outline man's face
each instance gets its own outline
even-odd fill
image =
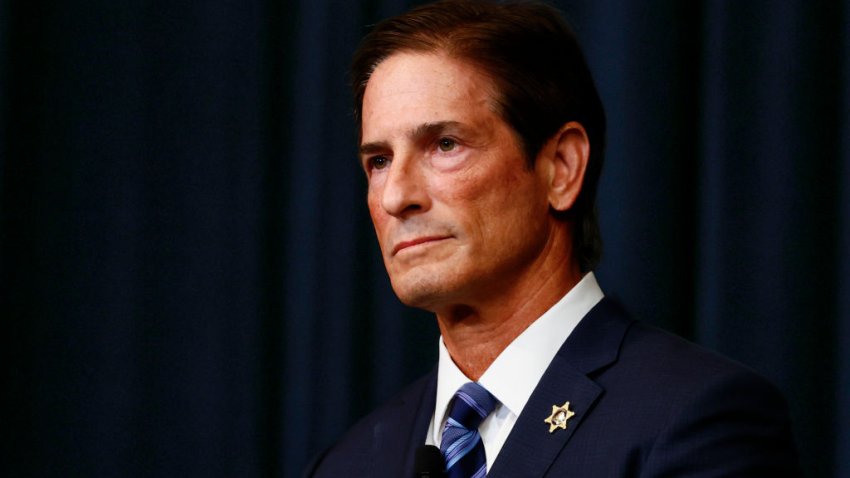
[[[540,171],[528,168],[521,146],[511,127],[494,112],[493,83],[470,64],[440,54],[398,53],[381,62],[369,80],[363,100],[361,159],[368,178],[368,205],[393,288],[403,303],[435,311],[447,306],[471,305],[505,291],[521,277],[532,273],[552,231],[545,179]]]

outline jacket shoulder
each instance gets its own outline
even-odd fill
[[[618,432],[631,437],[635,445],[634,466],[649,476],[691,476],[683,471],[730,476],[797,476],[796,456],[787,406],[781,393],[770,381],[744,365],[684,339],[646,324],[636,322],[631,324],[623,339],[616,364],[609,369],[600,371],[596,379],[607,391],[599,406],[639,427],[614,426]]]
[[[320,454],[306,470],[304,476],[309,477],[368,476],[373,477],[388,476],[401,476],[402,470],[412,465],[407,463],[407,458],[413,454],[408,450],[423,443],[433,409],[436,390],[436,372],[431,372],[408,386],[357,422],[333,445]]]

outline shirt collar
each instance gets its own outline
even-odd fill
[[[553,358],[579,322],[604,296],[592,272],[587,274],[563,297],[516,338],[495,360],[480,378],[478,382],[514,414],[518,416]],[[434,434],[441,433],[450,402],[458,388],[470,380],[460,371],[451,358],[441,337],[439,343],[438,379],[434,422]]]

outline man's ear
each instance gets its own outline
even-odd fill
[[[585,129],[579,122],[571,121],[562,126],[559,130],[546,144],[537,159],[536,169],[543,174],[548,188],[548,198],[551,209],[563,212],[570,209],[575,202],[581,190],[590,152],[590,142]]]

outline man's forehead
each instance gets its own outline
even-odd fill
[[[396,135],[402,134],[415,136],[419,133],[432,131],[436,128],[457,127],[474,124],[483,116],[490,116],[496,111],[493,100],[493,82],[472,64],[438,53],[418,53],[404,52],[392,55],[378,65],[366,86],[363,100],[361,121],[362,141],[368,143],[381,139],[372,136],[383,136],[392,131]]]
[[[431,53],[417,52],[400,52],[392,55],[378,64],[367,82],[364,93],[363,107],[373,106],[380,101],[385,101],[391,104],[399,104],[406,99],[414,100],[433,99],[445,101],[489,100],[495,91],[494,83],[478,66],[468,61],[456,58],[440,52]]]

